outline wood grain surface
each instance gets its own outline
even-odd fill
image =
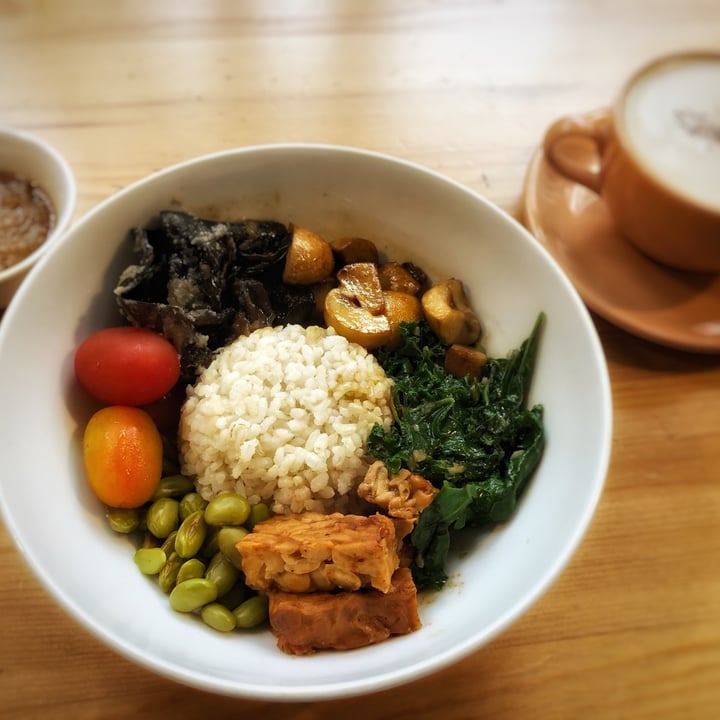
[[[32,131],[59,148],[75,171],[79,190],[77,218],[122,187],[156,170],[196,155],[237,146],[286,141],[336,143],[383,151],[429,166],[478,191],[517,216],[526,166],[546,127],[559,115],[609,104],[624,78],[647,59],[682,48],[720,48],[720,6],[716,0],[459,0],[400,2],[374,0],[184,1],[0,0],[0,123]],[[541,600],[500,637],[454,666],[412,685],[370,696],[322,703],[274,704],[214,696],[165,680],[115,654],[63,613],[28,570],[9,536],[0,526],[0,718],[261,718],[265,720],[527,718],[711,719],[720,716],[720,356],[693,355],[652,345],[595,318],[610,369],[615,415],[613,454],[605,490],[587,535],[565,571]]]

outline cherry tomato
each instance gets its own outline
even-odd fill
[[[90,419],[85,429],[83,439],[83,456],[86,476],[92,490],[102,502],[109,506],[119,508],[131,508],[141,506],[151,498],[160,480],[162,473],[163,448],[160,434],[151,417],[142,409],[129,406],[109,406],[98,411]]]
[[[81,386],[95,398],[110,405],[145,405],[161,398],[176,384],[180,375],[180,363],[179,356],[172,344],[160,335],[147,329],[127,326],[106,328],[91,335],[82,342],[76,351],[74,364],[76,376]]]

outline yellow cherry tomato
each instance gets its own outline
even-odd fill
[[[129,406],[109,406],[98,411],[90,419],[85,429],[83,439],[83,456],[86,476],[90,486],[99,499],[108,506],[120,508],[132,508],[141,506],[151,498],[162,475],[163,446],[160,434],[154,422],[148,413],[141,409]]]

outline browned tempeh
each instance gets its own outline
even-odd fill
[[[385,594],[375,590],[352,592],[297,594],[277,591],[268,593],[270,623],[280,649],[289,654],[303,655],[322,650],[346,650],[365,646],[383,641],[392,635],[407,634],[420,628],[421,624],[417,609],[417,593],[409,569],[401,568],[395,572],[389,591]]]
[[[280,590],[296,593],[304,593],[339,589],[353,591],[365,587],[372,587],[382,592],[389,591],[392,576],[399,564],[395,527],[391,519],[379,514],[370,516],[312,513],[305,513],[297,515],[277,515],[257,525],[237,546],[242,559],[242,567],[248,585],[261,591]]]

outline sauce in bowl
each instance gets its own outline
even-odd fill
[[[52,203],[46,193],[35,184],[10,172],[0,171],[0,272],[19,262],[31,253],[44,242],[55,221],[55,211]]]

